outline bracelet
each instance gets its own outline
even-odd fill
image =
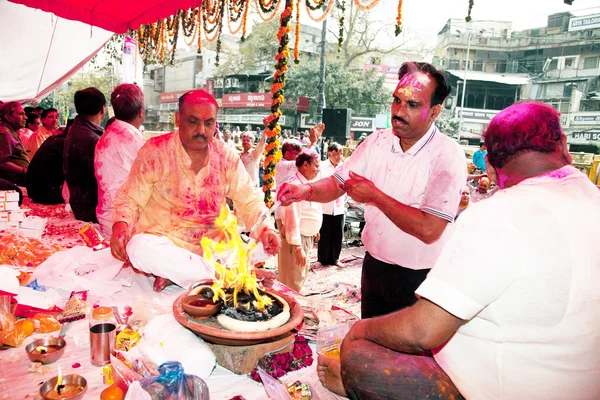
[[[310,201],[311,201],[314,194],[314,188],[312,184],[313,183],[308,183],[309,189],[309,193],[305,200]]]

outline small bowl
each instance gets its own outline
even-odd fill
[[[80,392],[72,396],[68,397],[64,397],[61,399],[68,400],[78,400],[83,398],[87,390],[87,381],[82,376],[74,374],[67,375],[63,375],[62,379],[62,383],[66,385],[68,384],[80,386],[83,388]],[[40,388],[39,392],[44,400],[52,400],[52,398],[47,396],[49,392],[53,390],[57,383],[58,377],[54,377],[44,383]]]
[[[25,349],[29,359],[34,362],[41,362],[42,364],[46,364],[54,362],[61,358],[65,351],[66,343],[63,339],[52,337],[40,339],[35,340],[26,346]],[[36,351],[38,346],[51,347],[56,348],[56,351],[51,352],[43,354]]]
[[[211,299],[207,299],[206,297],[201,294],[196,295],[186,296],[182,299],[182,307],[187,314],[198,319],[207,319],[212,316],[219,312],[222,306],[222,302],[213,303]],[[197,304],[199,303],[206,303],[204,304]]]

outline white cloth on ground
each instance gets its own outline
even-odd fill
[[[133,266],[140,271],[162,277],[170,280],[179,286],[187,288],[192,284],[203,279],[214,279],[214,267],[202,257],[176,245],[166,237],[150,234],[141,233],[133,236],[127,245],[126,251]]]
[[[203,340],[191,331],[180,324],[170,312],[153,318],[143,329],[143,337],[139,344],[129,351],[135,350],[144,355],[146,359],[158,365],[168,361],[177,361],[181,363],[186,374],[195,375],[206,380],[211,374],[216,364],[216,358],[213,352]]]
[[[600,399],[600,358],[596,355],[600,344],[600,247],[581,238],[600,238],[600,192],[587,177],[570,165],[550,173],[525,180],[512,187],[498,191],[493,197],[468,207],[458,220],[453,234],[438,261],[416,293],[435,303],[457,317],[466,321],[443,347],[434,352],[434,357],[467,399]],[[481,245],[482,238],[489,246]]]
[[[53,287],[68,291],[88,290],[96,296],[109,296],[121,291],[123,286],[130,286],[131,282],[123,279],[113,280],[122,268],[123,263],[112,256],[109,248],[97,251],[85,246],[76,246],[70,249],[53,254],[36,268],[32,275],[32,279],[37,279],[39,284],[48,287]]]

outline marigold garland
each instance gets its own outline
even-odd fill
[[[474,6],[474,0],[469,0],[468,3],[469,3],[468,10],[468,14],[466,18],[465,16],[465,21],[468,22],[470,22],[472,19],[471,15],[473,6]]]
[[[366,11],[370,10],[376,6],[379,2],[381,0],[374,0],[370,3],[366,4],[361,3],[361,1],[359,0],[354,0],[354,3],[357,7],[358,8],[364,11]]]
[[[334,4],[335,0],[328,0],[326,9],[320,17],[314,17],[312,13],[311,8],[309,5],[308,0],[304,3],[306,4],[306,9],[307,13],[312,20],[316,22],[322,22],[329,14]]]
[[[402,14],[403,0],[398,0],[398,12],[396,20],[395,32],[395,36],[397,36],[401,33],[403,29],[402,22]]]
[[[274,19],[277,14],[280,4],[283,2],[279,0],[273,0],[272,9],[269,7],[267,8],[262,2],[262,0],[255,0],[256,7],[257,13],[264,22],[269,22]]]
[[[242,25],[242,32],[241,41],[244,42],[245,40],[246,35],[247,31],[247,17],[250,6],[250,0],[246,0],[246,4],[243,16]]]
[[[301,4],[302,0],[297,0],[296,7],[296,19],[295,32],[294,55],[294,61],[295,65],[300,63],[299,56],[299,50],[300,38],[301,34],[300,29],[301,25],[300,24],[300,16]]]
[[[280,27],[277,34],[279,42],[278,53],[275,57],[276,61],[276,69],[273,78],[274,85],[271,89],[272,96],[271,115],[266,118],[266,132],[267,136],[264,154],[265,155],[263,181],[263,190],[265,194],[264,201],[269,207],[273,202],[271,190],[274,186],[274,178],[276,174],[276,166],[281,156],[279,143],[279,139],[281,128],[278,122],[281,115],[280,106],[284,101],[284,92],[285,82],[289,52],[289,33],[291,29],[289,23],[292,17],[294,4],[294,0],[286,0],[284,9],[280,17]]]
[[[341,52],[343,42],[344,38],[344,29],[345,9],[346,11],[345,4],[345,0],[342,0],[342,2],[339,8],[341,11],[341,16],[339,19],[339,28],[338,43],[338,47],[337,52]]]

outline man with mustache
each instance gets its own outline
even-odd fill
[[[129,260],[136,269],[157,276],[153,287],[157,292],[172,283],[185,287],[199,280],[214,278],[214,267],[204,259],[200,241],[204,236],[220,242],[225,238],[215,226],[215,221],[225,203],[226,196],[232,199],[237,213],[248,228],[252,226],[266,208],[261,198],[253,189],[251,179],[240,160],[239,155],[223,142],[214,138],[216,127],[218,106],[214,97],[202,90],[195,90],[182,95],[179,100],[179,110],[176,114],[177,131],[152,138],[140,149],[128,178],[117,193],[114,203],[111,249],[114,256],[121,260]],[[276,254],[280,246],[279,237],[268,218],[252,235],[262,243],[266,253]]]
[[[466,179],[465,156],[458,144],[438,130],[434,123],[450,90],[444,74],[428,63],[406,62],[399,69],[399,82],[394,93],[391,108],[392,129],[382,130],[370,135],[336,171],[333,176],[312,183],[282,187],[278,197],[285,205],[295,201],[307,200],[327,203],[346,193],[356,202],[364,203],[366,226],[361,237],[367,251],[363,265],[361,283],[361,318],[368,318],[389,313],[411,305],[418,301],[413,292],[424,280],[447,239],[449,223],[453,223]]]

